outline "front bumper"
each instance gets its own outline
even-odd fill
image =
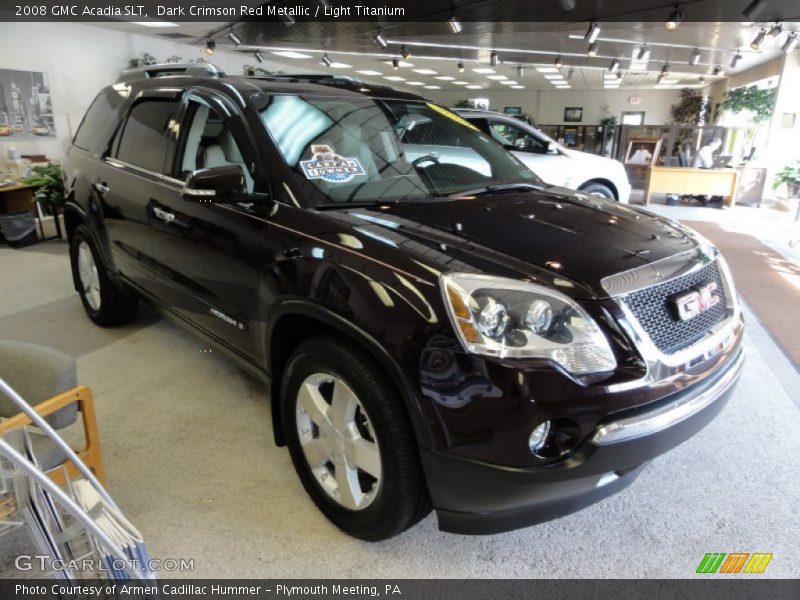
[[[634,411],[598,426],[594,434],[567,459],[556,464],[532,468],[505,467],[425,449],[420,455],[441,530],[469,534],[486,534],[503,532],[556,518],[584,508],[622,489],[633,482],[647,462],[687,440],[713,420],[726,404],[742,371],[743,355],[740,347],[723,368],[709,378],[646,409]]]

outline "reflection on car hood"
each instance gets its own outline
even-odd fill
[[[351,222],[354,217],[366,224],[373,233],[383,227],[395,240],[400,236],[437,249],[424,257],[432,261],[432,266],[444,271],[464,269],[465,263],[479,270],[508,276],[510,269],[531,273],[539,271],[573,282],[597,298],[605,295],[600,282],[605,277],[663,259],[695,247],[699,242],[684,228],[666,219],[638,209],[559,188],[544,190],[487,195],[447,202],[400,203],[375,209],[352,209],[345,218]],[[413,251],[419,245],[409,244],[405,249]],[[519,268],[520,264],[533,267],[535,271]],[[443,255],[454,258],[453,262],[442,259]]]

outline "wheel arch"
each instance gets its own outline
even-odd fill
[[[282,428],[280,393],[282,373],[291,354],[302,342],[317,335],[332,334],[340,335],[370,354],[395,385],[403,401],[413,427],[417,443],[429,446],[429,435],[422,423],[419,399],[402,370],[386,349],[370,334],[348,320],[318,305],[306,300],[289,300],[281,304],[273,313],[267,336],[265,363],[271,378],[270,400],[275,442],[278,446],[285,446],[285,433]]]

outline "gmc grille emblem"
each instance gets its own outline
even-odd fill
[[[687,321],[699,315],[715,306],[720,302],[720,297],[717,295],[718,285],[715,281],[695,288],[683,295],[679,296],[673,300],[675,311],[678,319],[682,321]]]

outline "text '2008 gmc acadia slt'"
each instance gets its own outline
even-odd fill
[[[106,327],[132,318],[138,298],[147,299],[212,342],[269,383],[275,440],[288,446],[299,477],[318,508],[343,531],[366,540],[381,540],[400,533],[435,509],[442,530],[466,533],[501,532],[573,512],[627,486],[650,460],[686,440],[718,415],[741,371],[743,320],[726,262],[706,240],[678,224],[617,202],[546,184],[499,144],[451,111],[413,95],[349,80],[313,76],[257,79],[224,76],[210,67],[171,65],[127,73],[97,96],[78,130],[64,166],[67,195],[66,217],[75,285],[91,320]]]

